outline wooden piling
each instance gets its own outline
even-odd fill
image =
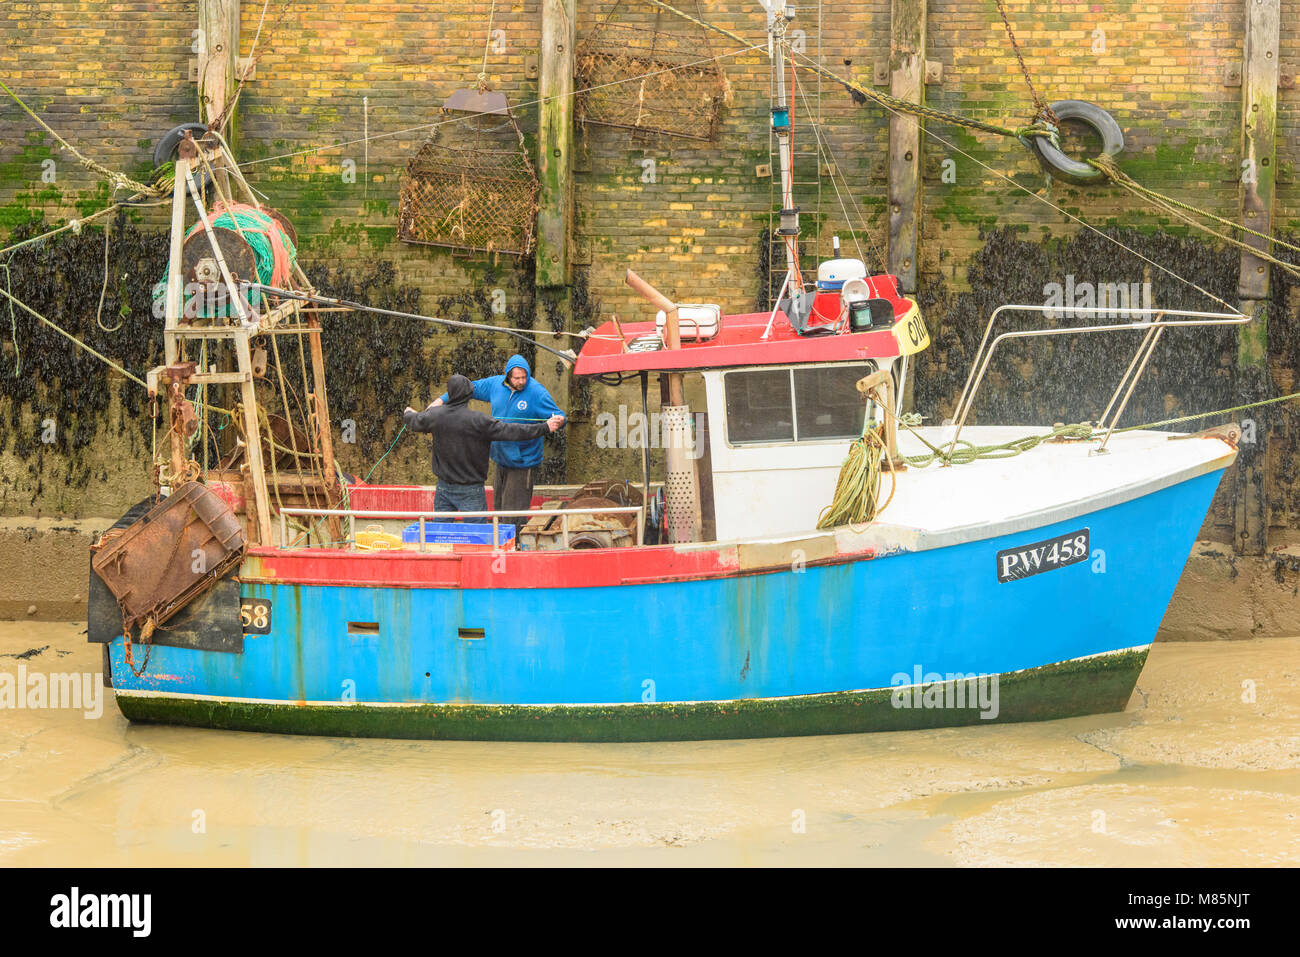
[[[539,74],[539,122],[537,167],[540,187],[537,236],[536,285],[540,288],[562,287],[570,284],[569,242],[573,212],[572,193],[572,170],[574,91],[575,0],[542,0],[541,60]]]
[[[198,60],[198,89],[201,121],[210,124],[218,117],[229,98],[234,95],[239,51],[239,0],[198,0],[198,28],[203,41],[200,46]],[[237,124],[233,109],[226,123],[224,135],[233,152],[236,148]]]
[[[1279,80],[1280,0],[1245,0],[1246,29],[1243,52],[1242,109],[1241,224],[1263,234],[1270,235],[1276,171],[1276,105]],[[1267,328],[1270,273],[1268,264],[1253,253],[1242,250],[1239,277],[1240,310],[1253,316],[1253,322],[1238,328],[1238,401],[1245,403],[1269,398],[1274,388],[1268,368]],[[1267,547],[1268,505],[1265,490],[1269,412],[1262,409],[1253,411],[1254,429],[1244,432],[1237,465],[1234,508],[1235,544],[1242,554],[1263,555]],[[1267,252],[1267,241],[1246,235],[1247,245]],[[1253,430],[1255,441],[1248,441]]]
[[[921,209],[922,132],[920,118],[909,114],[893,113],[890,121],[888,271],[898,276],[900,290],[907,295],[915,294],[917,287],[917,255]],[[891,0],[890,86],[892,95],[916,103],[924,103],[925,52],[927,29],[927,0]]]

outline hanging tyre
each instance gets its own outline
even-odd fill
[[[153,160],[155,169],[175,160],[180,142],[188,131],[197,140],[208,132],[208,126],[200,122],[187,122],[174,127],[162,136],[155,145]],[[206,169],[195,170],[196,182],[203,191],[211,185],[211,178]]]
[[[1122,152],[1124,145],[1122,132],[1118,124],[1110,114],[1096,105],[1084,101],[1066,100],[1052,103],[1051,109],[1061,121],[1074,120],[1082,123],[1094,131],[1102,141],[1102,153],[1113,156]],[[1030,146],[1046,172],[1055,178],[1074,185],[1084,186],[1102,184],[1108,179],[1099,169],[1068,156],[1043,135],[1030,138]]]

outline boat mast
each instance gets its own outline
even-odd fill
[[[798,208],[794,206],[791,131],[791,110],[787,96],[785,74],[787,30],[795,15],[795,7],[778,0],[762,0],[768,16],[769,48],[776,80],[774,102],[771,109],[771,128],[778,141],[782,204],[778,234],[784,243],[787,268],[778,296],[762,338],[769,339],[777,312],[788,291],[792,311],[798,311],[803,290],[803,282],[797,260],[798,238],[800,234]]]

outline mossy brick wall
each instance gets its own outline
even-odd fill
[[[1036,90],[1048,101],[1078,99],[1098,104],[1116,117],[1126,139],[1120,166],[1143,185],[1236,219],[1240,178],[1240,87],[1224,85],[1225,67],[1242,63],[1243,4],[1222,2],[1055,4],[1007,3],[1007,9]],[[960,285],[980,226],[1013,225],[1035,236],[1068,233],[1081,227],[1034,196],[1097,225],[1118,224],[1166,227],[1183,234],[1187,227],[1150,213],[1119,188],[1072,187],[1058,182],[1047,191],[1040,166],[1015,141],[931,123],[930,128],[954,148],[931,139],[925,227],[930,257],[940,256],[945,276]],[[930,57],[943,63],[944,83],[927,88],[930,104],[1014,128],[1031,118],[1032,102],[994,3],[930,0]],[[1290,218],[1297,193],[1291,187],[1292,153],[1286,126],[1295,91],[1282,90],[1279,97],[1279,159],[1282,171],[1277,207],[1280,219]],[[1300,4],[1283,3],[1283,56],[1300,54],[1293,41]],[[944,182],[934,160],[953,158],[955,182]],[[1077,131],[1067,141],[1095,150]]]
[[[256,76],[241,98],[240,156],[251,182],[298,225],[306,264],[338,266],[378,257],[395,263],[397,283],[419,290],[421,307],[491,317],[485,288],[503,288],[517,323],[533,306],[528,272],[512,262],[404,244],[395,237],[399,177],[453,89],[472,85],[482,65],[487,15],[481,3],[367,3],[330,1],[268,6]],[[631,267],[682,300],[716,301],[732,312],[757,307],[765,250],[758,244],[776,201],[771,180],[758,177],[754,166],[771,161],[766,117],[770,77],[765,57],[719,35],[709,37],[732,88],[715,143],[706,144],[592,126],[579,130],[575,160],[575,260],[590,321],[616,311],[626,320],[650,317],[621,281]],[[1010,0],[1008,10],[1034,81],[1047,99],[1084,98],[1111,110],[1126,133],[1122,166],[1141,182],[1230,218],[1237,217],[1241,89],[1223,84],[1223,66],[1240,61],[1244,19],[1239,2],[1040,4]],[[1043,284],[1065,278],[1034,271],[1074,269],[1079,282],[1143,278],[1142,265],[1107,245],[1027,258],[1047,238],[1070,240],[1080,227],[1032,194],[1102,227],[1137,226],[1149,238],[1157,228],[1183,229],[1151,215],[1120,190],[1050,186],[1028,154],[1013,140],[933,124],[925,145],[922,292],[938,345],[917,367],[933,384],[917,393],[941,411],[963,376],[970,338],[991,296],[1015,293],[1041,300]],[[0,13],[0,71],[62,133],[108,166],[140,173],[160,132],[196,115],[194,88],[186,79],[196,17],[192,3],[10,3]],[[885,245],[887,114],[806,73],[800,79],[834,155],[842,197],[823,174],[820,187],[800,187],[809,259],[826,255],[834,232],[874,263]],[[1032,116],[1031,101],[992,1],[930,0],[928,58],[942,63],[943,79],[925,90],[931,104],[1015,127]],[[92,182],[8,101],[0,104],[0,236],[32,214],[55,220],[96,199]],[[889,2],[828,1],[798,8],[809,55],[863,83],[889,54]],[[525,75],[525,58],[538,53],[540,4],[497,2],[492,27],[504,31],[505,53],[490,52],[485,72],[510,97],[531,149],[535,147],[537,81]],[[1291,143],[1297,128],[1295,90],[1279,91],[1277,229],[1291,230],[1297,203]],[[1173,268],[1233,301],[1231,252],[1217,254],[1190,236]],[[699,3],[702,15],[758,43],[765,29],[761,13],[750,0]],[[570,477],[579,480],[599,467],[581,416],[571,434]],[[1300,0],[1283,3],[1282,72],[1300,58]],[[1291,376],[1296,348],[1286,333],[1290,310],[1271,329],[1274,376]],[[424,475],[424,454],[399,448],[384,471],[392,479]],[[611,4],[578,0],[578,41],[589,37]],[[640,400],[630,391],[593,386],[591,411]],[[1173,386],[1139,402],[1189,412],[1191,397]],[[810,123],[801,108],[794,133],[804,176],[810,172]],[[427,345],[435,357],[465,356],[465,342],[431,332]],[[251,46],[263,5],[242,3],[242,54]],[[652,28],[657,18],[647,5],[625,0],[618,14]],[[1188,357],[1225,376],[1232,350]],[[383,320],[365,320],[357,337],[384,335]],[[166,225],[160,210],[138,214],[144,227]],[[42,183],[42,159],[57,163],[57,181]],[[1035,263],[1008,280],[998,263]],[[693,29],[663,16],[659,25],[674,32]],[[655,182],[643,181],[647,158],[655,159]],[[990,228],[1014,230],[989,247]],[[1087,275],[1112,264],[1121,276]],[[945,159],[952,159],[955,182],[945,182]]]

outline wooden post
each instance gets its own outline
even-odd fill
[[[898,276],[900,291],[910,295],[916,292],[918,238],[921,207],[922,138],[919,117],[894,112],[890,120],[889,205],[888,271]],[[927,21],[927,0],[891,0],[891,26],[890,79],[892,96],[923,104]]]
[[[538,84],[539,118],[537,167],[540,185],[537,225],[536,286],[542,288],[566,287],[570,282],[569,241],[572,216],[572,165],[574,98],[574,29],[576,0],[542,0],[541,58]]]
[[[1242,81],[1242,165],[1241,222],[1245,227],[1270,235],[1276,170],[1276,107],[1279,76],[1280,0],[1246,0],[1246,32],[1244,41]],[[1253,253],[1242,250],[1239,278],[1240,310],[1254,319],[1238,329],[1238,402],[1260,401],[1272,395],[1273,385],[1268,367],[1267,310],[1270,288],[1270,274],[1268,264]],[[1254,429],[1245,431],[1242,438],[1248,441],[1253,430],[1255,442],[1242,441],[1236,471],[1234,519],[1237,549],[1243,554],[1263,555],[1267,545],[1268,511],[1265,493],[1268,415],[1265,409],[1253,410]],[[1252,247],[1267,252],[1267,241],[1246,235],[1246,242]]]
[[[184,213],[187,201],[190,160],[179,156],[175,163],[169,263],[165,303],[165,331],[172,332],[181,321],[183,305],[182,247],[184,228]],[[171,365],[178,361],[179,352],[173,335],[165,335],[165,365]]]
[[[209,124],[216,119],[235,90],[239,45],[239,0],[198,0],[198,25],[200,42],[198,60],[198,90],[201,120]],[[225,128],[225,137],[232,150],[236,150],[237,128],[236,119],[232,111]]]
[[[538,87],[539,117],[537,144],[537,169],[539,180],[535,272],[537,328],[551,329],[556,315],[567,329],[573,315],[569,245],[573,212],[572,189],[572,168],[574,104],[574,69],[576,0],[541,0],[542,20]],[[538,352],[534,375],[561,408],[568,411],[571,379],[569,367]]]

